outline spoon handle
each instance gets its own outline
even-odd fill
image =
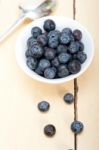
[[[24,14],[22,14],[11,26],[2,33],[0,35],[0,43],[13,32],[15,28],[19,26],[26,18],[26,15]]]

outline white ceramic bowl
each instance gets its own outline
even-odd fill
[[[36,20],[31,23],[25,27],[20,35],[19,34],[18,40],[16,46],[16,58],[18,63],[21,68],[27,75],[36,80],[47,83],[53,84],[57,84],[66,82],[78,77],[79,76],[86,71],[89,66],[91,63],[93,58],[94,52],[94,47],[93,40],[91,36],[88,32],[79,22],[75,21],[72,19],[61,16],[48,16]],[[27,50],[26,46],[27,48],[26,42],[27,44],[27,40],[31,35],[31,31],[32,27],[37,26],[41,27],[43,30],[43,24],[46,19],[50,19],[49,18],[55,21],[56,25],[56,28],[61,31],[62,29],[66,27],[70,27],[73,31],[75,29],[79,29],[81,30],[83,35],[82,42],[84,43],[85,47],[85,51],[88,57],[84,64],[82,64],[82,67],[80,72],[76,74],[72,75],[69,76],[64,78],[58,79],[47,79],[36,74],[34,71],[30,70],[26,64],[25,51]]]

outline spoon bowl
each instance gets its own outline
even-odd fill
[[[30,4],[29,2],[27,6],[25,3],[24,7],[21,3],[19,6],[19,8],[22,12],[21,16],[7,29],[2,33],[0,35],[0,42],[2,42],[8,35],[14,31],[14,28],[15,30],[17,26],[18,27],[24,20],[28,18],[29,19],[34,20],[41,17],[49,15],[52,11],[56,4],[56,1],[54,0],[42,0],[44,1],[39,4],[40,3],[38,3],[33,5],[33,1],[30,6]],[[30,1],[32,0],[28,0]]]

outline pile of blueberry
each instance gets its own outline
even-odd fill
[[[25,54],[26,58],[26,63],[29,68],[34,71],[39,75],[44,77],[48,79],[53,79],[66,77],[72,74],[76,74],[77,73],[81,70],[81,66],[85,61],[87,58],[87,56],[85,52],[84,51],[84,45],[81,41],[82,37],[82,33],[81,31],[77,29],[73,31],[69,28],[64,28],[62,31],[56,30],[56,25],[54,21],[49,19],[45,21],[43,26],[44,30],[44,33],[40,27],[33,27],[31,31],[32,36],[28,39],[27,44],[27,50]]]

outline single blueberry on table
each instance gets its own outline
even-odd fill
[[[52,30],[56,30],[55,29],[56,26],[54,21],[50,19],[49,19],[45,21],[43,26],[44,30],[48,32]]]
[[[75,39],[76,40],[80,41],[82,37],[82,32],[79,30],[77,29],[73,31],[73,35]]]
[[[69,46],[68,51],[69,53],[73,54],[78,52],[80,47],[79,48],[79,43],[77,42],[71,42]]]
[[[45,112],[49,110],[50,106],[50,104],[46,101],[40,101],[42,102],[38,103],[38,108],[41,112]]]
[[[58,57],[55,57],[52,61],[52,66],[55,67],[59,67],[60,63]]]
[[[66,65],[60,65],[58,68],[58,77],[60,78],[67,77],[69,74],[68,67],[67,69]]]
[[[38,58],[39,58],[43,55],[44,51],[44,49],[39,45],[36,44],[32,46],[31,50],[33,57]]]
[[[32,57],[28,57],[26,63],[28,67],[32,70],[34,70],[36,68],[37,64],[37,60],[36,59]]]
[[[48,41],[47,36],[44,34],[40,35],[39,35],[37,39],[37,42],[42,46],[46,46]]]
[[[40,27],[33,27],[31,31],[32,34],[34,38],[36,38],[43,33],[42,32],[42,31]]]
[[[44,132],[46,136],[51,137],[55,135],[56,131],[56,129],[54,125],[50,124],[48,126],[47,124],[44,128]]]
[[[74,97],[72,93],[66,93],[64,96],[64,101],[69,104],[70,104],[74,101]]]
[[[60,63],[66,63],[71,59],[71,55],[67,53],[60,53],[58,57]]]
[[[45,54],[44,55],[46,59],[51,60],[55,58],[55,55],[56,53],[54,49],[46,47],[45,50]]]
[[[83,123],[79,121],[74,121],[71,125],[71,130],[76,134],[78,134],[82,132],[84,127]]]
[[[43,58],[43,59],[40,60],[38,66],[39,67],[41,71],[43,71],[47,68],[51,66],[51,64],[49,60]]]
[[[48,79],[54,79],[56,75],[56,70],[52,67],[45,69],[44,73],[44,77]]]
[[[81,69],[81,63],[77,60],[73,60],[69,62],[68,65],[68,69],[71,74],[75,74],[79,72]]]

